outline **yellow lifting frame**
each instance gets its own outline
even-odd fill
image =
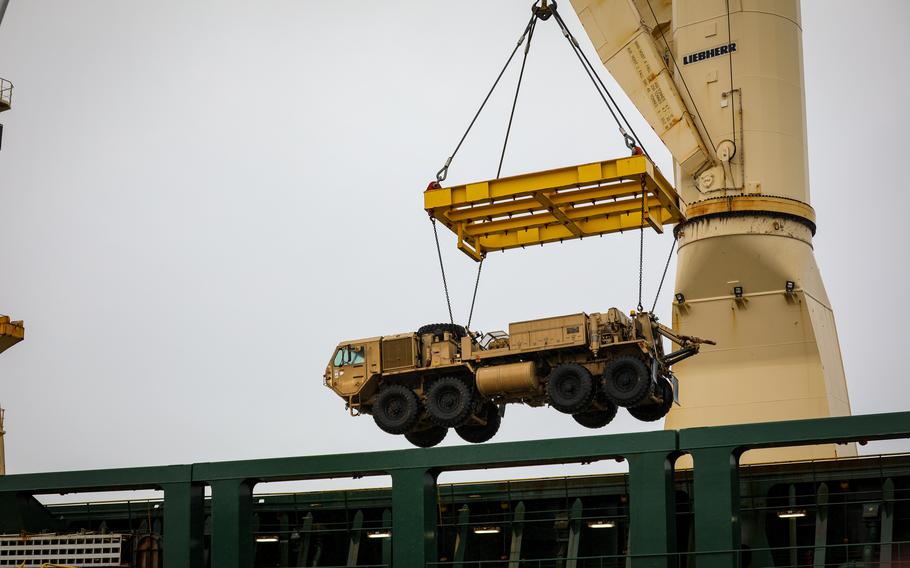
[[[424,193],[425,210],[457,235],[459,249],[476,261],[480,261],[488,251],[502,250],[599,235],[639,228],[643,222],[662,234],[664,225],[684,221],[679,194],[645,155],[635,155],[630,157],[561,168],[444,188],[430,186]]]
[[[0,353],[11,347],[24,339],[25,333],[25,328],[22,321],[11,321],[8,316],[0,315]]]

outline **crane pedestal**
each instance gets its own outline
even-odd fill
[[[673,328],[680,333],[709,335],[717,340],[718,346],[705,346],[699,356],[680,363],[675,368],[681,382],[680,403],[666,418],[667,429],[770,421],[850,415],[849,401],[833,313],[811,248],[811,230],[805,220],[781,214],[753,213],[693,219],[679,227],[679,251],[676,289],[679,296],[673,307]],[[826,445],[750,451],[742,460],[749,463],[856,456],[855,445]]]

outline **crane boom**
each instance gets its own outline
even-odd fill
[[[645,0],[572,0],[572,4],[585,30],[603,63],[668,149],[685,174],[691,175],[703,168],[713,157],[713,149],[706,143],[696,117],[696,111],[674,82],[672,70],[668,65],[673,57],[664,30],[670,26],[671,0],[652,0],[651,5]]]

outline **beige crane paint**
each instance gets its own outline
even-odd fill
[[[674,329],[680,333],[713,337],[719,345],[705,347],[700,357],[683,362],[676,369],[681,385],[681,404],[666,418],[666,429],[847,415],[851,413],[834,317],[813,252],[812,239],[816,220],[809,198],[800,8],[798,0],[572,0],[573,5],[606,66],[674,156],[676,181],[688,220],[677,228],[679,240],[677,277],[673,310]],[[750,451],[743,461],[758,462],[856,455],[854,445]]]

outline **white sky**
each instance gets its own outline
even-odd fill
[[[379,432],[369,417],[353,419],[322,382],[323,369],[338,340],[404,331],[447,318],[430,227],[422,207],[422,190],[445,160],[528,18],[528,0],[333,2],[206,0],[157,2],[13,0],[0,30],[0,75],[15,82],[14,109],[0,116],[5,128],[0,164],[0,219],[4,244],[0,264],[0,312],[26,320],[28,340],[0,357],[0,400],[7,409],[7,466],[11,473],[407,448],[406,440]],[[820,225],[814,246],[837,318],[854,414],[906,410],[904,337],[907,315],[908,240],[899,213],[910,118],[907,111],[908,2],[804,0],[803,15],[811,190]],[[474,328],[498,329],[515,320],[636,304],[637,235],[624,235],[491,256],[484,268]],[[626,150],[589,83],[551,21],[538,27],[503,174],[621,156]],[[510,75],[453,164],[449,182],[494,176],[514,80]],[[592,434],[554,410],[510,407],[497,442]],[[456,318],[466,318],[475,265],[455,249],[453,237],[442,234]],[[650,305],[671,237],[648,235],[645,295]],[[664,172],[671,172],[669,156],[617,87],[613,90]],[[658,429],[621,413],[608,432]],[[567,1],[563,14],[590,54],[594,53]],[[668,322],[672,267],[659,311]],[[443,445],[463,443],[452,433]]]

